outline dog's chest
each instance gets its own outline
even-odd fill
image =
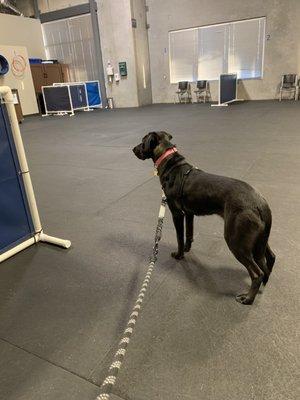
[[[174,199],[179,196],[179,192],[180,184],[178,176],[174,175],[167,175],[169,176],[164,177],[161,183],[163,189],[167,197]]]
[[[182,195],[181,191],[182,179],[177,175],[173,175],[165,177],[165,179],[160,183],[162,184],[162,188],[167,198],[169,206],[172,203],[172,207],[183,211],[182,202]]]

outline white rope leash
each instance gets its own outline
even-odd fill
[[[109,371],[100,388],[100,393],[95,400],[109,400],[112,389],[116,382],[117,376],[124,360],[125,355],[139,315],[146,291],[148,287],[155,264],[157,260],[158,250],[158,244],[162,235],[163,220],[165,215],[166,202],[166,198],[163,192],[158,219],[153,249],[150,259],[150,263],[139,294],[122,337],[119,343],[118,348],[113,358],[113,360],[109,368]]]

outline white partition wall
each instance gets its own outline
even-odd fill
[[[0,86],[7,86],[18,90],[19,95],[22,108],[23,115],[38,114],[38,107],[30,67],[27,50],[25,47],[19,46],[6,46],[0,45],[0,54],[4,56],[8,60],[10,67],[9,71],[7,74],[0,76]]]

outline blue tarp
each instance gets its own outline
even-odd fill
[[[101,95],[99,87],[99,82],[97,81],[89,81],[91,82],[86,82],[86,85],[88,97],[88,103],[89,107],[98,106],[98,107],[102,105]]]

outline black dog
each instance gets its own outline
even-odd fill
[[[173,258],[180,259],[184,258],[184,252],[190,251],[193,240],[193,220],[194,216],[217,214],[224,219],[224,236],[229,248],[234,255],[247,269],[252,282],[251,287],[248,293],[236,296],[236,300],[243,304],[252,304],[254,300],[262,282],[266,285],[275,261],[275,256],[268,244],[272,220],[271,211],[266,201],[258,192],[245,182],[227,177],[207,173],[194,167],[185,161],[184,157],[178,154],[176,147],[170,141],[173,137],[165,132],[151,132],[142,139],[142,143],[136,146],[133,151],[138,158],[143,160],[151,158],[154,162],[172,215],[177,235],[178,251],[172,254]],[[184,214],[186,221],[186,241],[184,244]]]

